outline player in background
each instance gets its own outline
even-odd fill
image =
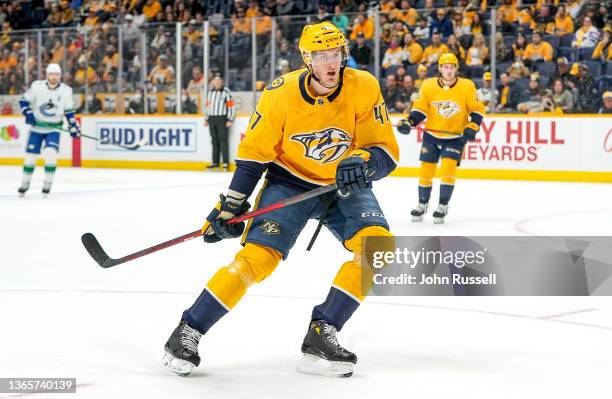
[[[230,225],[225,221],[248,211],[248,200],[263,172],[267,171],[264,185],[255,202],[255,208],[267,206],[278,201],[321,186],[336,183],[337,191],[259,216],[249,222],[242,240],[243,247],[229,265],[218,270],[192,306],[184,311],[180,322],[166,343],[164,364],[177,374],[186,375],[200,363],[198,348],[200,337],[236,305],[252,284],[262,281],[272,273],[282,259],[286,259],[297,238],[309,219],[317,219],[329,229],[345,248],[353,252],[353,258],[342,265],[325,300],[313,309],[301,350],[304,355],[298,366],[299,372],[335,376],[351,376],[357,356],[341,346],[336,335],[367,295],[361,288],[361,254],[362,238],[368,236],[391,237],[386,220],[371,188],[371,182],[385,177],[396,167],[399,150],[377,80],[370,73],[345,67],[349,55],[347,41],[343,33],[330,22],[304,26],[299,45],[306,68],[288,73],[271,82],[264,91],[250,120],[245,139],[239,145],[236,170],[227,192],[209,215],[203,227],[204,239],[208,243],[241,236],[245,228],[243,223]]]
[[[441,178],[439,204],[433,215],[434,223],[443,223],[448,213],[448,205],[454,189],[456,174],[466,141],[474,141],[485,113],[483,104],[479,101],[474,83],[468,79],[458,77],[458,60],[454,54],[446,53],[441,56],[438,63],[440,76],[427,79],[423,82],[418,96],[407,119],[402,120],[398,126],[398,131],[403,134],[408,134],[424,120],[426,120],[420,157],[421,164],[418,190],[419,204],[411,212],[413,222],[420,222],[427,211],[432,189],[433,180],[439,159],[442,159],[440,172]]]
[[[61,69],[58,64],[50,63],[46,69],[46,80],[37,80],[33,82],[20,101],[20,105],[26,124],[31,125],[24,161],[22,183],[18,190],[20,196],[24,196],[29,188],[36,161],[44,144],[43,154],[45,163],[45,176],[42,191],[44,195],[49,194],[53,181],[57,164],[60,141],[60,133],[58,129],[62,128],[64,115],[68,120],[70,135],[74,138],[80,137],[80,130],[76,119],[73,103],[73,92],[70,87],[60,82],[61,78]]]

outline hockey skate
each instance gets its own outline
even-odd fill
[[[24,197],[26,192],[27,192],[30,186],[30,183],[25,183],[25,182],[18,188],[18,192],[20,197]]]
[[[50,192],[52,184],[50,183],[44,182],[43,186],[42,191],[43,196],[46,198]]]
[[[428,203],[419,203],[416,208],[411,211],[412,218],[412,222],[422,222],[423,220],[424,215],[427,211],[428,207]]]
[[[297,366],[297,371],[301,373],[334,377],[350,377],[353,373],[353,368],[357,361],[357,356],[344,348],[338,343],[336,335],[336,328],[322,320],[315,320],[310,323],[309,329],[304,339],[301,349],[303,356]]]
[[[222,166],[222,171],[224,172],[228,172],[229,170],[229,165],[226,163],[225,162]]]
[[[163,360],[163,364],[173,372],[180,376],[186,376],[190,374],[193,368],[199,366],[201,360],[198,353],[198,344],[202,334],[189,326],[185,321],[181,320],[179,324],[175,329],[166,343],[164,348],[165,354]]]
[[[440,204],[433,214],[433,219],[435,224],[443,224],[448,213],[448,205],[444,205]]]
[[[217,163],[211,163],[210,165],[206,167],[206,171],[215,171],[219,169],[220,165]]]

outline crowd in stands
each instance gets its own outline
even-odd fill
[[[408,111],[423,79],[437,75],[437,59],[445,52],[453,52],[460,61],[460,75],[474,80],[490,112],[608,112],[603,97],[612,87],[612,8],[610,3],[585,0],[499,0],[495,1],[405,0],[362,1],[358,0],[182,0],[15,0],[0,2],[0,94],[21,94],[30,82],[40,77],[41,65],[57,61],[64,69],[64,81],[87,98],[89,112],[101,111],[104,107],[93,93],[138,93],[130,104],[135,111],[141,109],[144,92],[171,93],[175,91],[176,22],[182,22],[183,107],[198,111],[189,95],[200,92],[206,78],[201,69],[204,53],[202,27],[205,20],[210,21],[210,74],[225,72],[227,85],[233,90],[250,90],[253,62],[257,70],[257,79],[263,81],[303,66],[297,43],[305,22],[330,21],[344,31],[350,41],[350,67],[380,72],[381,86],[391,112]],[[491,34],[494,26],[496,33],[494,37],[496,74],[492,76]],[[257,36],[257,59],[251,60],[252,28]],[[379,66],[375,66],[375,40],[380,44]],[[276,21],[275,38],[271,41],[273,17]],[[495,20],[491,20],[491,8],[496,10]],[[491,88],[494,76],[496,87]]]

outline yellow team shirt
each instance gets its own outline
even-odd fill
[[[543,59],[547,62],[551,62],[553,57],[553,48],[549,43],[542,41],[538,46],[534,45],[533,43],[529,43],[526,47],[523,57],[526,59],[538,59],[537,55]]]
[[[462,135],[463,130],[470,124],[469,117],[471,113],[480,114],[484,119],[485,111],[484,104],[479,101],[474,83],[470,79],[458,78],[455,84],[450,87],[443,87],[440,78],[435,77],[426,79],[421,85],[417,99],[413,104],[412,111],[418,111],[426,117],[425,130],[429,129],[460,133],[457,135],[429,132],[432,136],[443,139],[454,138]],[[478,126],[472,126],[476,131]]]
[[[408,59],[410,64],[416,64],[420,63],[423,55],[423,49],[421,45],[417,42],[415,40],[412,44],[408,45],[405,46],[404,49],[408,55]]]
[[[350,38],[352,40],[356,40],[358,33],[363,33],[366,40],[369,40],[373,38],[375,29],[373,22],[369,19],[366,19],[363,24],[357,24],[351,33]]]
[[[142,11],[145,16],[146,16],[148,20],[153,20],[162,9],[161,5],[158,1],[154,1],[151,5],[145,4]]]
[[[555,27],[557,31],[557,34],[563,36],[563,35],[572,34],[574,33],[574,25],[572,19],[569,15],[567,15],[563,18],[555,17]]]
[[[426,47],[422,56],[421,61],[427,65],[436,64],[441,55],[449,52],[448,48],[445,44],[441,44],[437,47],[434,47],[432,43],[432,45]]]
[[[410,9],[406,11],[399,9],[392,11],[390,15],[391,15],[392,19],[398,20],[402,21],[410,26],[415,26],[418,20],[419,14],[414,8],[410,8]]]
[[[595,60],[603,60],[604,58],[604,51],[606,47],[608,49],[607,56],[605,56],[605,60],[608,61],[612,60],[612,51],[610,51],[610,43],[605,44],[605,43],[600,41],[596,46],[592,54],[592,59]]]
[[[342,83],[327,96],[317,96],[311,92],[308,86],[310,75],[306,68],[288,73],[276,79],[266,87],[249,122],[245,138],[239,145],[237,160],[275,164],[300,180],[318,185],[334,184],[337,165],[355,149],[371,147],[380,147],[397,163],[399,159],[399,150],[378,81],[368,72],[345,68]]]

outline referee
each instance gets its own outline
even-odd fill
[[[228,143],[229,129],[232,125],[235,115],[234,105],[230,90],[224,86],[224,82],[221,74],[216,74],[212,81],[212,90],[209,90],[206,103],[206,113],[205,126],[209,126],[209,130],[212,138],[212,164],[206,169],[211,170],[220,166],[220,155],[222,155],[223,163],[223,170],[228,172],[229,164],[229,147]]]

